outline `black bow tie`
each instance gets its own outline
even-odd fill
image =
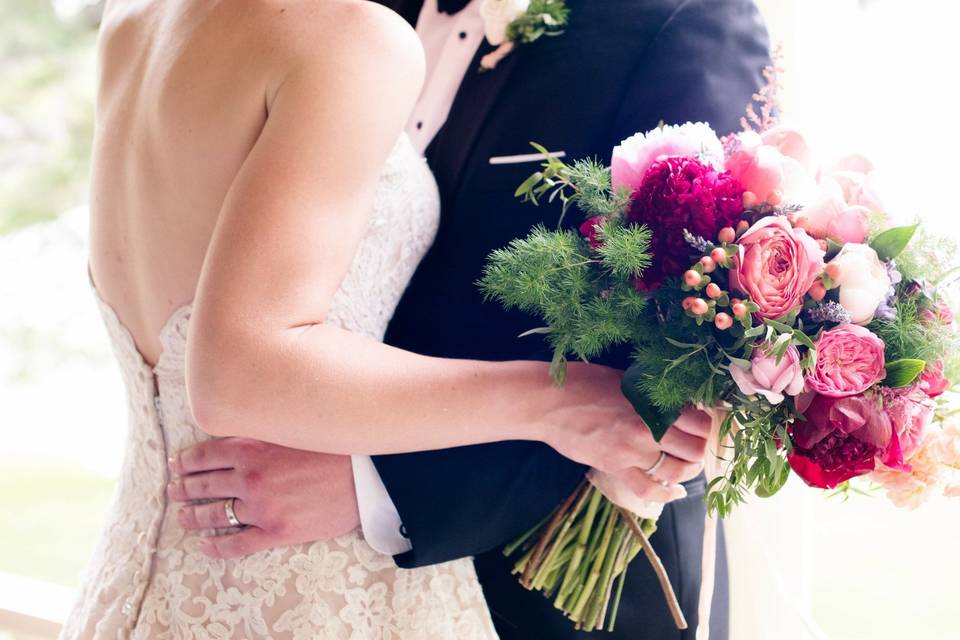
[[[449,14],[455,14],[462,10],[471,0],[438,0],[438,7],[439,11]]]

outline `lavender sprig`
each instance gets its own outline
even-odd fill
[[[851,317],[848,311],[836,301],[826,301],[807,311],[807,316],[810,321],[817,324],[821,323],[830,322],[838,324],[845,324],[851,322]]]
[[[687,229],[683,229],[683,239],[693,248],[702,253],[706,253],[709,245],[708,241],[701,236],[695,235]]]

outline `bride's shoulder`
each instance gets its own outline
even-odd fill
[[[311,66],[320,69],[344,69],[353,74],[368,75],[372,81],[379,76],[400,76],[412,82],[422,82],[424,55],[421,43],[412,27],[399,15],[378,3],[365,0],[256,0],[258,15],[254,25],[267,52],[281,65]]]

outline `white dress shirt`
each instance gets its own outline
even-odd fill
[[[406,130],[415,147],[423,153],[446,121],[461,83],[467,73],[476,72],[470,65],[484,37],[484,25],[479,9],[481,0],[473,0],[461,11],[454,15],[442,14],[437,7],[437,0],[426,0],[418,18],[416,30],[426,53],[426,77],[424,87]],[[367,456],[352,456],[352,463],[358,506],[363,534],[368,544],[377,551],[389,555],[396,555],[413,549],[410,540],[404,535],[400,517],[371,459]]]

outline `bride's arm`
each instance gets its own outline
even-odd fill
[[[660,451],[618,390],[618,372],[585,364],[572,365],[567,387],[555,389],[542,362],[495,363],[423,357],[323,324],[333,296],[350,265],[365,230],[381,166],[395,144],[420,87],[423,63],[415,35],[378,9],[364,13],[360,24],[341,24],[317,49],[313,33],[300,44],[293,37],[278,45],[298,60],[269,99],[269,116],[262,133],[226,197],[203,268],[188,339],[187,384],[196,423],[210,434],[245,436],[302,449],[346,454],[406,452],[512,439],[545,441],[575,460],[607,468],[651,465]]]

